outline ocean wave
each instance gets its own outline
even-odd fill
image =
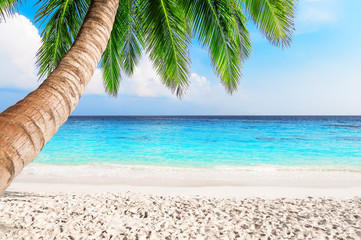
[[[337,127],[341,128],[354,129],[360,129],[361,131],[361,125],[350,125],[346,124],[348,125],[344,124],[334,124],[330,125],[326,125],[324,126],[331,127]]]

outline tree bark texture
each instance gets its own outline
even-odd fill
[[[41,85],[22,100],[10,107],[0,114],[0,194],[2,194],[12,181],[21,171],[26,165],[36,158],[44,146],[55,134],[59,128],[68,118],[77,105],[84,90],[91,78],[98,64],[107,45],[113,25],[119,2],[119,0],[92,0],[89,8],[77,37],[72,46],[67,53],[54,70]]]

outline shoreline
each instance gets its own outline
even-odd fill
[[[7,189],[6,193],[23,193],[46,194],[81,194],[122,193],[131,193],[160,196],[169,196],[219,198],[258,198],[269,199],[284,198],[297,199],[310,197],[317,198],[351,199],[356,197],[360,197],[361,187],[339,188],[314,188],[292,187],[276,187],[240,186],[186,187],[161,187],[121,185],[98,185],[76,184],[52,183],[17,183]]]
[[[256,197],[271,198],[286,197],[290,198],[317,197],[351,198],[361,196],[361,172],[335,171],[301,171],[284,169],[280,171],[264,170],[260,171],[233,169],[206,169],[178,168],[160,167],[152,168],[141,166],[118,166],[119,168],[106,167],[105,170],[113,170],[111,176],[103,176],[98,165],[79,170],[79,168],[70,166],[52,166],[35,164],[27,166],[6,191],[11,192],[58,193],[119,193],[131,192],[157,195],[182,196],[227,197]],[[53,170],[45,174],[48,169]]]

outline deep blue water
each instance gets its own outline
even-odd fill
[[[338,166],[361,167],[361,117],[350,116],[344,117],[314,116],[310,117],[270,116],[171,116],[146,116],[122,117],[71,117],[60,129],[56,135],[45,147],[35,162],[50,164],[94,164],[103,163],[139,165],[202,167],[271,165],[292,166]]]

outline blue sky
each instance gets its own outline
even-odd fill
[[[90,84],[73,115],[145,115],[174,114],[187,115],[216,114],[239,115],[271,115],[275,114],[290,115],[321,115],[325,114],[336,115],[350,114],[355,115],[361,114],[361,0],[298,0],[296,30],[291,48],[283,50],[270,45],[254,26],[250,24],[251,37],[253,45],[252,57],[244,64],[242,77],[238,92],[230,96],[224,90],[211,67],[207,52],[194,41],[191,51],[192,66],[191,85],[187,95],[181,100],[174,97],[160,82],[149,61],[146,57],[142,59],[136,72],[131,79],[124,78],[121,83],[119,96],[115,98],[106,95],[102,87],[100,68],[96,71]],[[36,76],[35,55],[40,43],[39,26],[32,24],[34,10],[29,3],[15,17],[0,25],[0,112],[25,96],[39,84]]]

